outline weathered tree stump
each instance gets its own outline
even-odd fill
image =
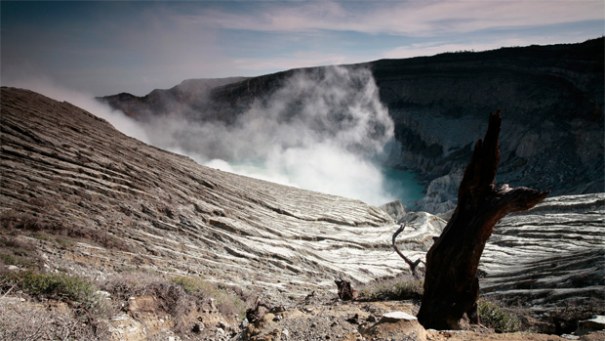
[[[340,279],[341,280],[335,280],[335,284],[337,285],[338,292],[337,290],[338,298],[344,301],[354,300],[358,298],[358,294],[357,290],[352,289],[351,283],[348,281]]]
[[[484,140],[477,140],[471,160],[465,171],[459,190],[457,207],[441,235],[427,253],[423,300],[418,315],[418,320],[425,328],[442,329],[460,329],[460,322],[465,312],[471,321],[477,323],[477,301],[479,293],[479,285],[477,275],[478,264],[486,243],[491,234],[496,223],[508,213],[530,209],[545,198],[548,193],[524,187],[511,188],[506,184],[496,189],[494,182],[499,160],[499,134],[501,123],[500,113],[496,112],[490,115],[489,124]]]

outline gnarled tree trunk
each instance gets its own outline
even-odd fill
[[[456,209],[441,235],[435,242],[427,254],[426,271],[422,304],[418,316],[419,321],[425,328],[444,329],[458,329],[461,318],[466,313],[472,322],[477,322],[477,301],[479,293],[479,283],[476,275],[479,261],[487,240],[492,233],[494,225],[503,217],[510,212],[526,210],[534,206],[545,198],[547,193],[524,187],[511,188],[507,185],[496,188],[494,182],[499,160],[499,147],[498,139],[501,123],[500,113],[490,114],[488,129],[484,140],[477,141],[471,161],[467,167],[458,191],[458,201]]]

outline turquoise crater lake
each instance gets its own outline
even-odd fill
[[[416,202],[424,197],[424,187],[415,173],[410,171],[392,168],[385,168],[381,170],[384,177],[384,190],[398,199],[408,208],[415,208]]]

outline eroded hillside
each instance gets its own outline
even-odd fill
[[[321,284],[329,283],[344,271],[362,280],[395,272],[383,255],[372,251],[387,239],[393,225],[391,218],[384,212],[358,201],[291,188],[231,174],[200,166],[188,158],[156,149],[119,133],[108,123],[67,103],[59,103],[32,92],[14,89],[2,89],[2,214],[4,226],[44,231],[59,238],[74,239],[73,247],[59,248],[52,242],[40,242],[38,255],[48,266],[73,269],[78,272],[97,271],[125,271],[134,267],[215,277],[246,287],[272,288],[290,294]],[[365,238],[349,238],[351,233]]]

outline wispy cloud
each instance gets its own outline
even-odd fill
[[[603,35],[604,1],[520,1],[507,0],[503,1],[344,1],[278,2],[274,1],[176,2],[0,2],[0,30],[2,46],[2,84],[17,79],[44,75],[65,86],[103,95],[124,91],[142,96],[155,88],[171,87],[184,79],[256,75],[307,66],[363,62],[386,57],[397,58],[431,54],[453,50],[480,50],[509,45],[523,45],[581,41]]]
[[[411,36],[430,36],[446,33],[450,34],[493,29],[514,28],[552,25],[591,20],[603,20],[604,3],[600,1],[430,1],[426,2],[411,1],[407,2],[392,2],[352,3],[330,2],[291,3],[268,7],[260,6],[251,13],[234,13],[223,10],[215,10],[183,15],[188,22],[197,22],[214,28],[283,32],[293,32],[317,30],[351,31],[374,34],[384,33]]]
[[[604,2],[600,1],[437,1],[424,2],[413,1],[409,2],[345,2],[263,3],[242,12],[235,12],[228,9],[216,9],[173,14],[173,20],[186,22],[190,25],[219,31],[230,30],[265,33],[268,41],[256,41],[260,48],[270,43],[290,53],[284,56],[278,54],[255,56],[238,56],[230,61],[235,71],[248,70],[247,75],[300,67],[361,62],[382,58],[404,58],[464,50],[482,51],[507,46],[577,42],[603,34],[602,24],[599,32],[592,36],[582,29],[573,29],[574,25],[594,21],[603,21]],[[370,47],[370,42],[383,40],[389,35],[393,45],[399,36],[399,44],[386,47]],[[298,48],[281,40],[283,35],[298,38]],[[342,42],[354,35],[360,40],[366,39],[367,45]],[[330,42],[322,46],[317,49],[317,41]]]
[[[342,54],[322,53],[318,51],[304,51],[302,52],[296,52],[287,57],[270,58],[266,59],[258,58],[237,58],[233,60],[233,64],[236,69],[243,70],[253,70],[257,72],[264,73],[268,70],[275,70],[276,65],[282,70],[319,66],[348,64],[360,61],[353,56]]]

